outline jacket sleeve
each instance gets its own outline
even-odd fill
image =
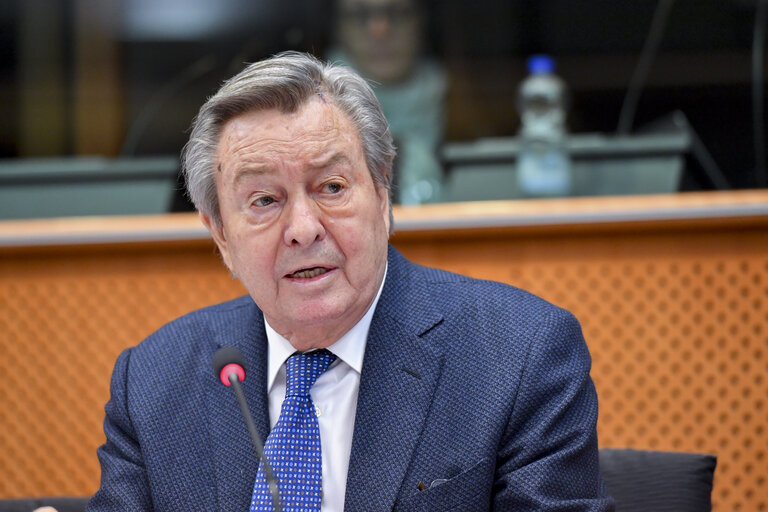
[[[598,411],[596,391],[589,375],[591,359],[578,322],[570,313],[554,307],[531,340],[528,349],[523,377],[513,405],[506,431],[499,446],[493,494],[494,510],[569,512],[604,512],[613,510],[613,501],[608,497],[599,470],[596,426]]]
[[[113,372],[110,389],[111,397],[105,408],[104,430],[107,441],[96,451],[101,465],[101,483],[99,489],[89,502],[86,510],[90,512],[103,511],[148,511],[153,510],[149,484],[141,450],[130,416],[127,400],[128,390],[128,372],[132,349],[128,349],[119,356]]]

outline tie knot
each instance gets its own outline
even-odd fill
[[[311,389],[317,379],[330,365],[337,357],[326,349],[306,353],[301,353],[297,352],[288,358],[286,365],[287,374],[286,389],[286,396],[308,396]]]

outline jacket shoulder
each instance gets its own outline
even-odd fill
[[[418,265],[414,265],[414,270],[421,274],[434,300],[459,311],[471,310],[480,316],[491,315],[513,315],[520,323],[527,319],[534,320],[543,316],[564,314],[570,316],[568,312],[540,297],[532,293],[512,285],[490,280],[478,279],[447,271]]]
[[[169,322],[150,335],[133,350],[139,353],[162,351],[184,352],[202,344],[218,341],[222,336],[232,339],[241,338],[246,335],[247,331],[251,325],[255,314],[259,311],[250,296],[246,295],[229,301],[195,310]]]

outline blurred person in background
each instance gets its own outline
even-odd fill
[[[337,0],[335,11],[335,45],[328,54],[329,60],[345,63],[353,67],[372,83],[375,93],[390,124],[390,129],[398,149],[394,175],[394,202],[407,205],[441,201],[442,168],[436,153],[443,136],[444,100],[446,89],[446,76],[440,64],[424,55],[424,25],[427,12],[420,0]]]

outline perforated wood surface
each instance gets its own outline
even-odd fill
[[[181,247],[176,250],[152,246],[99,250],[33,251],[0,255],[0,449],[0,497],[91,494],[98,486],[99,468],[94,449],[103,442],[102,424],[105,404],[109,396],[109,377],[117,355],[126,347],[132,346],[169,320],[193,309],[241,295],[245,293],[238,281],[232,279],[219,262],[211,244],[203,244],[193,248]]]
[[[624,228],[562,230],[543,234],[534,229],[452,233],[449,237],[427,233],[396,236],[395,243],[412,260],[480,277],[504,281],[526,288],[574,312],[580,318],[593,356],[593,375],[600,399],[599,437],[602,447],[627,447],[716,453],[719,459],[713,500],[715,511],[768,511],[768,381],[768,223],[755,227],[719,222],[709,228],[700,225],[694,230],[649,225],[640,230]],[[103,440],[101,425],[112,365],[117,354],[169,320],[192,309],[242,294],[242,287],[226,273],[208,242],[172,245],[152,244],[66,250],[18,249],[0,253],[0,497],[54,494],[90,494],[99,483],[95,449]]]

